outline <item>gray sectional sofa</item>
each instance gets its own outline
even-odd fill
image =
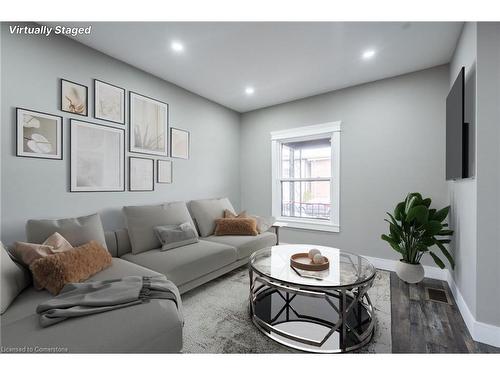
[[[184,293],[198,286],[222,275],[247,263],[250,255],[258,249],[276,244],[276,234],[269,232],[265,232],[255,236],[213,236],[201,238],[197,243],[180,247],[167,251],[162,251],[158,248],[137,254],[132,253],[129,245],[116,246],[120,258],[130,262],[161,273],[176,284],[180,292]],[[116,232],[106,233],[107,238],[111,235],[126,236],[125,229]]]
[[[148,276],[162,274],[175,283],[181,294],[247,263],[251,253],[261,248],[276,244],[275,233],[263,232],[256,236],[213,236],[211,229],[214,218],[221,217],[224,208],[233,208],[227,199],[217,199],[191,202],[191,213],[184,202],[167,203],[153,206],[123,207],[128,228],[102,234],[106,245],[113,258],[112,266],[93,276],[90,281],[114,279],[129,276]],[[44,351],[82,353],[161,353],[180,352],[182,348],[182,336],[183,318],[179,314],[174,302],[167,300],[155,300],[149,303],[85,317],[72,319],[46,328],[41,328],[35,310],[38,304],[52,296],[46,291],[38,291],[28,285],[0,316],[1,334],[1,346],[9,348],[37,347]],[[151,227],[158,224],[178,224],[190,220],[200,234],[199,242],[162,252]],[[39,229],[35,222],[27,226],[28,239],[33,238],[33,232]],[[23,278],[29,278],[29,271],[24,269]]]

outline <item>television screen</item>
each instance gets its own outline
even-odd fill
[[[446,180],[453,180],[467,177],[467,168],[468,164],[467,155],[467,150],[468,140],[464,117],[464,97],[465,69],[462,67],[459,74],[454,83],[446,99]]]

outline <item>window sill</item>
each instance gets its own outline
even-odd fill
[[[332,232],[340,232],[340,227],[329,222],[326,223],[322,222],[301,220],[293,219],[285,217],[277,217],[275,225],[284,228],[289,228],[307,230],[315,231]]]

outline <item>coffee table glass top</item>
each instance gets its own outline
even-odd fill
[[[360,256],[334,248],[314,245],[290,244],[292,245],[280,245],[266,248],[259,250],[252,254],[250,261],[251,267],[257,272],[274,280],[303,286],[324,287],[345,287],[366,282],[375,275],[375,268],[369,261]],[[296,253],[307,253],[311,248],[315,248],[321,251],[322,255],[328,258],[330,265],[329,269],[324,271],[306,271],[299,269],[295,269],[290,266],[290,256]]]

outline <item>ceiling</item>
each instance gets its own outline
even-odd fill
[[[151,23],[135,22],[93,22],[92,34],[88,36],[79,36],[75,38],[82,43],[234,110],[244,112],[355,85],[427,68],[449,62],[463,25],[459,22],[331,22],[314,23],[300,22],[272,23],[162,22]],[[174,40],[182,43],[184,49],[181,53],[172,51],[171,44]],[[373,58],[366,60],[362,58],[363,52],[370,49],[376,52]],[[247,86],[253,87],[255,91],[253,95],[244,94]],[[88,25],[88,23],[62,23],[67,26]]]

